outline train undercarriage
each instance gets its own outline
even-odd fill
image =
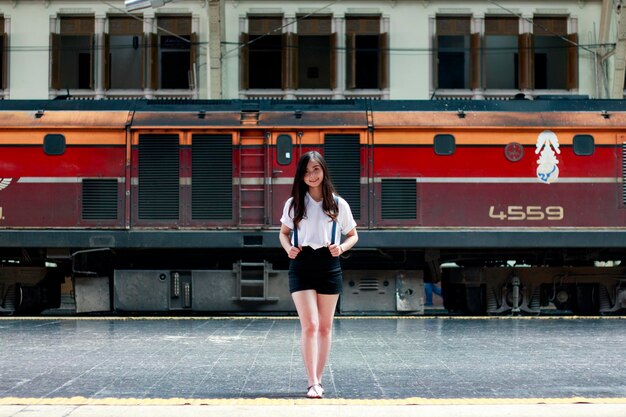
[[[287,260],[279,250],[174,251],[90,249],[86,250],[32,250],[3,254],[0,269],[0,314],[38,314],[42,312],[96,313],[261,314],[293,314],[295,310],[288,289]],[[617,253],[545,251],[490,252],[483,251],[399,250],[386,251],[355,250],[343,259],[344,289],[338,308],[338,314],[353,315],[383,314],[522,315],[558,314],[591,315],[623,314],[626,310],[626,271]],[[442,289],[442,301],[437,309],[427,307],[424,286],[433,283]]]
[[[469,315],[526,314],[569,313],[577,315],[617,314],[626,308],[626,293],[625,268],[608,266],[596,267],[542,267],[520,266],[522,267],[446,268],[442,280],[446,308],[452,312],[456,311]]]

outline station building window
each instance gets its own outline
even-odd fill
[[[109,16],[109,32],[105,40],[105,47],[108,52],[108,67],[105,71],[105,89],[137,89],[148,88],[152,90],[195,90],[197,79],[197,34],[192,31],[192,15],[156,16],[156,33],[143,33],[143,21],[132,17]]]
[[[109,16],[108,23],[108,32],[104,36],[105,58],[104,89],[140,89],[145,88],[145,58],[146,46],[142,20],[123,16]]]
[[[8,41],[8,36],[6,32],[5,25],[5,21],[4,17],[0,15],[0,90],[8,89],[8,48],[9,50]]]
[[[241,60],[242,89],[333,89],[336,85],[336,34],[332,32],[332,20],[330,15],[304,16],[297,15],[295,25],[288,25],[297,28],[295,32],[284,32],[283,16],[249,16],[248,21],[249,33],[242,33],[241,38],[242,47]]]
[[[170,14],[151,17],[110,14],[102,18],[91,15],[69,16],[61,15],[52,19],[54,30],[51,34],[50,77],[51,96],[68,93],[72,96],[97,99],[108,97],[170,97],[191,98],[197,96],[197,54],[198,36],[192,29],[198,26],[198,19],[189,14]]]
[[[346,85],[348,89],[385,89],[388,85],[388,34],[381,31],[381,16],[346,16],[345,22],[346,34]]]
[[[383,18],[379,15],[346,15],[344,19],[334,18],[331,14],[299,15],[288,18],[278,15],[248,15],[242,23],[246,29],[240,34],[240,90],[267,90],[263,92],[252,92],[243,94],[281,96],[293,94],[297,96],[311,94],[332,97],[343,92],[332,91],[338,88],[349,90],[382,90],[388,88],[388,35],[381,30]],[[345,74],[345,78],[339,79],[338,74]],[[345,55],[340,62],[340,53]]]
[[[242,47],[240,51],[240,81],[242,89],[284,89],[289,88],[290,79],[287,75],[288,59],[287,34],[283,32],[283,19],[281,14],[280,16],[248,16],[248,33],[241,33],[240,40]]]
[[[193,89],[196,82],[196,59],[197,35],[192,32],[192,21],[191,16],[159,16],[157,19],[158,33],[152,36],[152,41],[150,51],[150,63],[152,89]]]
[[[513,90],[578,90],[578,62],[576,20],[566,16],[536,16],[528,19],[506,16],[486,16],[480,19],[467,15],[460,16],[438,15],[435,21],[433,86],[435,90]]]
[[[485,76],[484,85],[485,89],[519,89],[519,55],[518,51],[519,37],[519,18],[515,17],[486,16],[484,21],[485,25],[484,30],[484,45],[483,62],[485,70]]]
[[[471,35],[471,16],[438,16],[436,23],[436,72],[436,85],[438,89],[472,89],[478,86],[477,80],[479,75],[476,70],[473,60],[477,52],[476,42],[472,43],[478,34]]]
[[[51,88],[56,89],[93,89],[94,83],[94,57],[95,35],[95,21],[93,16],[61,16],[59,24],[59,33],[51,33]]]
[[[336,34],[332,32],[332,22],[330,16],[313,16],[309,17],[298,17],[297,24],[297,34],[292,35],[296,50],[294,55],[295,67],[293,84],[295,88],[310,89],[332,89],[336,87],[336,73],[335,69],[336,55]]]
[[[535,16],[533,20],[532,46],[533,54],[529,57],[533,73],[531,88],[538,89],[578,89],[578,54],[576,45],[578,38],[576,33],[568,34],[568,17],[549,17]]]

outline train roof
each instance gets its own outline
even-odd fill
[[[404,111],[417,112],[421,111],[508,112],[609,112],[626,111],[626,100],[590,99],[575,96],[571,98],[559,97],[555,98],[549,97],[532,100],[371,100],[367,99],[341,100],[0,100],[0,111],[124,111],[147,112],[243,112],[320,111],[324,112],[347,111],[400,112]]]

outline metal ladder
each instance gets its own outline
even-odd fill
[[[238,261],[235,265],[235,270],[237,277],[237,293],[235,299],[236,301],[251,302],[275,302],[280,301],[278,297],[268,297],[269,287],[269,276],[273,271],[271,265],[267,262],[248,262]]]
[[[241,135],[239,143],[239,166],[240,170],[239,181],[239,224],[242,226],[257,226],[265,224],[266,220],[266,214],[265,210],[266,202],[266,184],[267,174],[266,151],[266,141],[265,136],[245,136]]]

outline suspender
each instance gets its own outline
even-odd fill
[[[332,229],[331,244],[335,244],[335,239],[337,223],[336,221],[333,221]],[[298,247],[298,228],[294,225],[293,233],[294,239],[294,247]],[[339,197],[335,196],[335,201],[337,205],[337,209],[338,208],[339,202],[338,198]]]

